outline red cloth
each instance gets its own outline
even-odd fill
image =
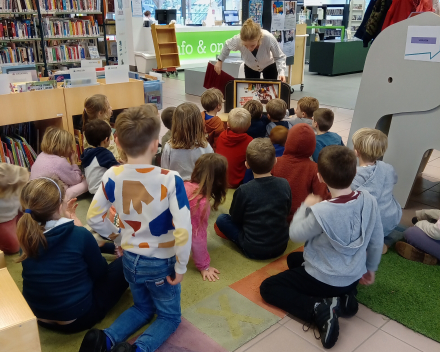
[[[20,212],[15,218],[11,220],[6,222],[0,223],[0,250],[7,254],[13,254],[17,253],[20,249],[20,245],[16,234],[17,228],[17,223],[22,215]]]
[[[214,69],[214,65],[210,63],[209,62],[206,71],[204,83],[203,87],[207,89],[212,88],[216,88],[220,90],[223,94],[225,97],[225,87],[227,83],[231,80],[235,80],[233,79],[235,78],[223,71],[222,70],[220,75],[217,74]]]
[[[407,19],[412,12],[433,12],[432,0],[394,0],[391,5],[387,13],[384,23],[382,27],[382,31],[389,26],[396,23],[401,21]]]
[[[216,150],[216,143],[219,136],[224,130],[224,125],[222,120],[217,116],[215,116],[208,120],[205,120],[205,112],[204,110],[201,114],[203,119],[205,123],[205,128],[206,132],[208,135],[208,141],[213,149]]]
[[[216,153],[220,154],[226,157],[228,161],[228,179],[230,186],[234,188],[238,187],[243,180],[246,170],[245,162],[246,160],[246,151],[248,144],[254,139],[245,133],[238,134],[229,129],[222,132],[219,137],[216,144]]]
[[[289,130],[284,152],[283,156],[279,157],[272,171],[273,176],[285,178],[290,184],[292,195],[292,205],[288,220],[290,222],[294,214],[308,195],[312,193],[320,196],[325,200],[330,198],[330,194],[325,184],[319,182],[317,175],[317,164],[309,159],[316,147],[316,138],[312,128],[307,124],[301,123],[294,126]]]

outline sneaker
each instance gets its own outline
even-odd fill
[[[131,345],[125,341],[114,346],[111,352],[136,352],[137,347],[135,345]]]
[[[359,306],[356,297],[357,292],[358,291],[354,290],[351,292],[341,297],[340,317],[347,318],[353,317],[357,314]]]
[[[322,344],[324,348],[329,349],[334,346],[338,339],[339,333],[339,329],[338,314],[340,307],[340,299],[341,298],[337,297],[323,299],[320,303],[316,304],[314,309],[315,313],[314,321],[320,333],[320,337]]]
[[[396,243],[396,250],[398,254],[405,258],[409,260],[418,262],[429,265],[436,265],[438,261],[435,257],[431,255],[419,250],[411,245],[405,242],[400,241]]]
[[[412,224],[414,225],[418,222],[418,218],[417,217],[413,217],[412,220]]]
[[[79,352],[107,352],[106,339],[106,335],[102,330],[96,329],[91,329],[85,335],[80,347]]]
[[[214,229],[217,235],[222,238],[225,239],[229,240],[229,238],[224,235],[218,227],[216,223],[214,225]]]

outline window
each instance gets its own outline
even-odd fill
[[[144,12],[148,10],[152,13],[152,18],[155,18],[155,10],[158,9],[176,9],[177,11],[176,21],[177,23],[181,23],[182,13],[181,9],[181,5],[182,1],[180,0],[142,0],[142,6],[143,12]]]

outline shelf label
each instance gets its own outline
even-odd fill
[[[440,62],[440,26],[408,26],[406,46],[404,59],[409,60],[419,61]]]
[[[8,74],[12,77],[10,77],[10,81],[11,83],[22,82],[29,82],[33,81],[31,73],[28,71],[14,71],[16,72],[11,72]]]
[[[87,67],[102,68],[102,60],[81,60],[81,67]]]
[[[70,77],[73,80],[90,80],[90,84],[97,84],[96,71],[94,67],[84,67],[80,68],[77,68],[69,69]]]
[[[106,84],[120,83],[129,82],[129,66],[127,65],[114,65],[110,66],[105,66],[105,74]]]

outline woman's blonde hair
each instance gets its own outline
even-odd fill
[[[9,198],[12,196],[18,196],[26,183],[29,179],[29,173],[27,169],[23,167],[18,166],[5,163],[0,163],[0,198],[5,199]]]
[[[84,104],[84,108],[82,117],[83,123],[83,131],[86,124],[91,120],[98,118],[100,114],[104,114],[109,107],[109,103],[106,96],[101,94],[95,94],[85,100]]]
[[[42,152],[47,154],[56,155],[62,157],[69,157],[73,150],[75,150],[75,140],[72,134],[65,130],[60,129],[55,127],[48,127],[46,130],[42,140],[41,147]]]
[[[364,161],[369,162],[374,162],[383,156],[387,150],[388,142],[387,136],[381,131],[376,129],[366,128],[361,128],[354,133],[352,137],[352,141],[355,149],[359,154]]]
[[[53,216],[58,210],[65,195],[64,184],[58,179],[38,178],[27,183],[24,187],[21,193],[20,200],[24,213],[18,222],[17,229],[17,235],[21,248],[23,252],[17,262],[21,262],[27,258],[36,258],[38,254],[40,247],[47,247],[47,241],[43,231],[47,221],[51,220]]]
[[[240,39],[244,42],[246,42],[260,39],[262,35],[261,26],[250,18],[244,22],[240,31]]]
[[[202,147],[203,148],[207,147],[208,143],[206,138],[205,131],[204,122],[199,109],[194,103],[183,103],[176,108],[173,115],[170,142],[171,147],[175,149],[190,149]]]

